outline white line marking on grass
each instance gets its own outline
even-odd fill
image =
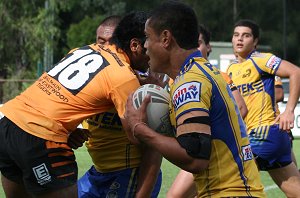
[[[274,185],[268,186],[265,187],[264,190],[267,191],[278,188],[278,187],[275,183]]]

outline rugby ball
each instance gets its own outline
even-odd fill
[[[145,84],[137,89],[133,95],[133,106],[137,109],[140,107],[146,95],[150,95],[151,96],[151,100],[147,107],[147,123],[150,128],[161,134],[168,136],[175,136],[172,129],[169,116],[169,109],[170,95],[166,90],[161,87],[157,85],[151,84]]]

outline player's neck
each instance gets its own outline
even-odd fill
[[[238,63],[242,63],[242,62],[246,61],[247,57],[238,56],[237,58],[238,62]]]
[[[188,57],[193,53],[197,51],[197,48],[193,49],[187,50],[180,48],[178,48],[172,55],[170,59],[170,61],[172,68],[171,72],[169,76],[174,79],[178,75],[180,71],[182,66]]]

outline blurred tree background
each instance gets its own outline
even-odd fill
[[[30,84],[44,71],[49,69],[67,53],[70,49],[95,42],[96,29],[103,18],[113,14],[123,15],[133,10],[140,10],[149,11],[161,2],[160,0],[146,0],[142,1],[134,0],[129,0],[125,1],[119,0],[32,0],[28,1],[12,0],[0,0],[0,103],[4,102],[13,97]],[[297,44],[300,43],[300,33],[298,25],[300,22],[300,16],[298,12],[300,9],[300,3],[296,0],[275,0],[271,1],[255,0],[248,1],[240,0],[182,0],[192,6],[196,12],[200,23],[204,24],[212,31],[212,41],[225,41],[230,42],[234,23],[239,19],[246,18],[255,20],[261,26],[261,33],[260,44],[271,46],[273,53],[300,66],[300,49]]]

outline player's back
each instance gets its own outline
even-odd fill
[[[106,47],[93,44],[75,50],[64,58],[48,72],[43,74],[34,84],[14,99],[6,103],[1,110],[4,114],[21,128],[29,133],[45,139],[61,142],[65,142],[69,132],[75,129],[82,120],[95,114],[103,112],[115,106],[121,116],[124,112],[124,106],[123,102],[130,92],[139,86],[138,81],[129,67],[129,61],[127,56],[122,52],[118,52],[114,46],[110,46]]]

